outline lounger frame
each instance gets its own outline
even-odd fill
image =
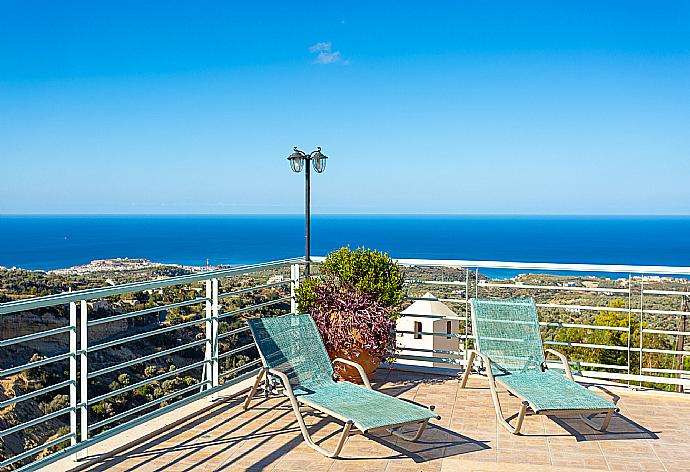
[[[484,363],[485,370],[487,374],[489,385],[497,419],[504,428],[513,434],[519,435],[527,413],[550,415],[578,414],[584,422],[595,430],[606,431],[609,425],[613,414],[619,408],[584,410],[580,409],[550,410],[535,411],[531,406],[528,399],[521,395],[499,380],[494,377],[491,367],[491,359],[480,351],[470,350],[466,369],[461,380],[461,388],[465,388],[475,358],[479,357]],[[503,413],[499,398],[497,385],[504,389],[521,400],[521,406],[517,413],[517,418],[515,426],[511,425]],[[575,382],[570,368],[566,358],[564,363],[566,376],[569,380]],[[596,424],[593,420],[585,415],[600,414],[605,415],[600,424]],[[545,352],[549,352],[565,359],[564,354],[548,348]],[[618,402],[619,396],[611,395],[614,406]],[[610,394],[607,390],[603,391]]]
[[[578,414],[585,423],[592,428],[603,432],[607,430],[614,412],[618,411],[618,408],[597,409],[555,410],[542,410],[538,411],[531,406],[529,400],[495,377],[492,370],[492,360],[485,354],[477,350],[468,350],[469,355],[461,381],[460,388],[465,388],[476,356],[482,360],[487,375],[492,398],[498,422],[512,434],[519,435],[525,418],[528,412],[535,414],[551,415]],[[511,425],[503,413],[498,395],[497,385],[521,400],[521,406],[517,413],[517,418],[515,426]],[[575,382],[567,357],[563,354],[553,349],[544,349],[545,354],[554,354],[561,362],[565,371],[565,376],[571,381]],[[588,415],[595,415],[598,414],[605,414],[600,424],[596,424]],[[472,305],[472,325],[473,333],[478,333],[474,311],[474,305]],[[612,394],[608,390],[602,389],[606,393],[610,395],[612,403],[616,405],[620,397]]]
[[[288,398],[299,425],[300,430],[307,445],[325,456],[332,458],[338,458],[347,440],[351,434],[363,434],[373,430],[358,431],[354,425],[354,421],[339,414],[296,396],[286,374],[277,370],[264,367],[260,370],[252,387],[243,405],[243,409],[247,410],[265,375],[270,374],[274,375],[280,379],[284,387],[283,392]],[[333,450],[329,451],[321,447],[313,441],[306,425],[299,405],[303,404],[311,408],[322,412],[343,422],[345,422],[337,444]],[[429,423],[429,419],[390,425],[377,429],[384,429],[395,436],[408,441],[414,442],[419,439]],[[370,382],[362,366],[352,361],[341,358],[335,358],[332,363],[339,362],[356,368],[366,388],[373,390]],[[412,424],[419,424],[417,431],[411,435],[404,434],[394,429]],[[423,406],[434,412],[435,406]],[[408,401],[404,399],[399,400]]]

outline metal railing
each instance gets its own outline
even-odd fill
[[[66,334],[69,338],[66,351],[44,358],[0,370],[0,379],[61,362],[68,362],[67,378],[0,402],[1,409],[51,393],[66,391],[70,402],[67,406],[0,431],[0,439],[60,417],[69,417],[68,433],[49,438],[45,443],[0,461],[1,471],[23,460],[34,458],[48,449],[69,445],[26,464],[16,470],[24,471],[35,470],[68,455],[76,460],[86,455],[88,447],[114,435],[204,397],[214,399],[224,389],[256,374],[260,360],[254,359],[221,372],[220,361],[250,352],[255,346],[253,339],[244,345],[232,346],[225,352],[220,352],[220,342],[231,342],[233,336],[246,335],[246,326],[221,333],[220,323],[225,320],[233,320],[235,316],[283,304],[290,306],[290,311],[295,312],[294,293],[299,279],[301,259],[296,258],[149,281],[58,294],[0,304],[0,316],[18,315],[30,311],[69,307],[67,325],[0,341],[0,349]],[[200,283],[204,285],[196,290],[204,292],[204,296],[103,317],[95,317],[89,310],[89,301],[137,293],[182,287]],[[153,361],[191,350],[203,350],[203,359],[125,385],[93,396],[93,382],[102,377]],[[172,347],[164,348],[151,353],[94,370],[89,366],[105,352],[149,340],[152,336],[194,329],[203,337]],[[181,378],[181,374],[187,374],[194,382],[144,403],[129,406],[123,411],[91,422],[94,405],[158,383]],[[197,308],[200,312],[191,315],[192,319],[176,323],[159,322],[156,328],[94,341],[88,334],[96,327],[134,319],[146,315],[159,314],[184,307]],[[290,275],[282,280],[219,293],[220,280],[255,275],[290,267]],[[271,299],[223,311],[222,304],[264,291],[286,291],[289,285],[289,292]],[[191,376],[196,371],[198,378]]]
[[[68,307],[67,325],[0,341],[0,349],[68,334],[67,350],[0,371],[0,378],[62,362],[68,362],[67,378],[0,402],[0,409],[50,393],[67,390],[69,402],[67,406],[0,431],[0,439],[56,418],[69,416],[68,432],[52,437],[45,443],[0,462],[0,469],[35,456],[43,451],[70,443],[67,447],[25,465],[18,470],[35,470],[70,454],[76,459],[84,456],[91,445],[204,397],[213,399],[224,389],[254,375],[260,362],[257,358],[221,371],[221,361],[250,352],[255,346],[253,342],[231,346],[221,353],[220,345],[248,332],[248,326],[238,326],[221,333],[220,322],[254,311],[289,303],[289,312],[296,313],[295,290],[300,278],[301,258],[277,261],[150,281],[78,291],[0,304],[0,316],[58,307]],[[410,301],[424,299],[411,293],[430,286],[445,293],[437,299],[452,306],[458,316],[432,317],[457,322],[460,329],[452,333],[429,330],[414,331],[400,330],[398,334],[414,334],[458,340],[456,349],[426,349],[407,347],[396,356],[398,361],[429,362],[433,372],[460,372],[467,364],[467,350],[473,340],[469,310],[469,298],[532,294],[536,299],[542,327],[551,333],[544,344],[590,351],[604,350],[625,353],[626,362],[622,364],[590,362],[572,355],[571,364],[581,376],[629,382],[690,386],[690,371],[668,367],[646,367],[644,361],[651,355],[690,356],[681,343],[681,349],[662,349],[644,343],[649,336],[686,337],[690,332],[649,325],[659,317],[686,316],[687,312],[668,306],[650,308],[650,302],[656,297],[664,297],[666,304],[680,296],[690,296],[690,285],[682,284],[672,289],[655,287],[653,274],[690,276],[690,267],[563,264],[450,260],[400,259],[399,263],[407,270],[430,268],[460,269],[461,280],[438,280],[416,276],[407,280]],[[200,283],[203,296],[196,295],[191,299],[99,317],[89,311],[89,301]],[[480,271],[488,269],[516,270],[524,273],[545,271],[571,274],[627,274],[627,282],[618,287],[564,286],[547,283],[522,284],[514,280],[484,278]],[[203,350],[203,358],[97,395],[92,392],[90,383],[104,376],[190,350]],[[90,423],[90,411],[100,403],[153,384],[194,372],[200,372],[192,384]],[[203,335],[197,339],[96,369],[90,368],[96,358],[109,350],[141,342],[157,335],[201,328]],[[199,316],[176,324],[162,323],[157,328],[94,341],[88,333],[100,326],[186,307],[199,307]],[[623,333],[627,335],[627,344],[618,345],[556,340],[552,333],[572,329]],[[290,275],[283,280],[221,292],[220,280],[289,267]],[[627,321],[621,327],[560,318],[558,313],[601,313],[620,313]],[[593,294],[608,299],[616,297],[625,300],[625,307],[554,300],[544,293]],[[289,293],[278,294],[272,299],[224,309],[224,303],[261,291],[288,289]],[[432,367],[440,363],[444,368]],[[314,263],[324,259],[316,257]],[[639,358],[635,364],[633,354]]]
[[[551,331],[543,344],[561,349],[579,348],[585,350],[621,351],[625,353],[626,363],[622,364],[589,362],[578,358],[576,354],[571,355],[570,363],[581,376],[600,379],[651,384],[667,384],[690,387],[690,371],[685,369],[645,367],[650,355],[667,356],[665,360],[672,362],[690,356],[690,350],[659,348],[649,345],[651,336],[681,337],[680,345],[684,347],[683,338],[690,333],[676,329],[659,329],[652,324],[664,317],[688,316],[689,312],[676,309],[662,309],[648,308],[654,297],[664,296],[666,304],[681,304],[679,297],[688,296],[690,285],[678,283],[679,289],[655,289],[646,287],[654,283],[669,283],[658,276],[689,278],[690,267],[572,264],[452,260],[400,259],[398,263],[409,268],[440,267],[460,269],[465,275],[464,280],[449,281],[427,280],[406,280],[409,286],[434,285],[444,287],[462,287],[465,295],[460,298],[438,298],[461,312],[461,316],[445,318],[464,322],[464,329],[457,336],[463,341],[455,351],[432,349],[423,356],[403,352],[396,357],[401,360],[428,361],[456,368],[465,367],[467,359],[466,347],[472,342],[469,300],[473,297],[532,296],[536,299],[541,327]],[[555,285],[549,282],[528,284],[518,282],[515,278],[490,279],[482,276],[482,269],[516,271],[550,276],[555,275],[570,277],[594,277],[591,285]],[[556,340],[557,331],[574,329],[584,331],[604,331],[625,333],[626,342],[620,345]],[[625,321],[624,325],[602,324],[600,318],[597,324],[562,318],[564,312],[582,319],[582,313],[619,313]],[[567,294],[571,296],[578,294],[594,294],[609,301],[618,299],[626,306],[622,307],[593,303],[568,303],[550,294]],[[612,273],[620,286],[600,287],[595,285]],[[431,332],[431,336],[448,337],[447,332]],[[558,368],[558,363],[547,361],[551,367]],[[413,301],[420,297],[408,297]],[[633,355],[638,359],[634,365]],[[441,357],[450,354],[455,357]]]
[[[394,366],[449,373],[464,371],[468,359],[467,350],[473,341],[469,304],[471,297],[494,297],[531,296],[536,298],[540,323],[546,334],[544,344],[562,349],[576,348],[585,351],[611,351],[624,353],[625,362],[621,364],[590,362],[578,357],[577,353],[570,354],[570,363],[576,373],[585,377],[649,385],[654,384],[668,384],[686,388],[690,387],[690,370],[664,367],[645,367],[651,355],[666,356],[668,362],[684,361],[690,352],[683,347],[679,349],[657,348],[649,345],[654,336],[667,336],[675,341],[686,336],[690,336],[690,332],[653,326],[661,317],[689,316],[690,312],[668,308],[661,309],[648,307],[655,297],[666,296],[665,303],[681,305],[679,297],[690,297],[690,284],[679,284],[677,289],[648,288],[661,276],[690,278],[690,267],[621,265],[538,263],[490,261],[410,259],[398,259],[405,270],[438,268],[457,269],[461,280],[436,280],[416,276],[407,278],[408,301],[425,300],[420,296],[409,295],[416,290],[423,293],[422,287],[431,287],[446,292],[455,288],[457,294],[443,295],[433,299],[448,304],[459,316],[429,316],[425,314],[414,315],[417,319],[431,318],[458,322],[461,329],[451,334],[425,329],[420,331],[398,330],[399,335],[416,335],[458,339],[457,349],[422,348],[405,346],[396,353]],[[513,277],[489,278],[481,275],[485,270],[577,277],[595,276],[601,278],[611,274],[618,279],[623,278],[623,286],[611,287],[555,285],[551,283],[529,284],[518,283]],[[573,330],[617,332],[626,334],[626,343],[619,345],[555,340],[558,330]],[[617,298],[625,303],[624,308],[602,304],[564,303],[549,294],[595,294],[610,301]],[[597,314],[604,312],[621,314],[625,321],[624,326],[569,320],[563,316],[568,313],[580,319],[587,318],[584,313]],[[554,361],[547,361],[551,368],[559,368],[559,364]],[[313,257],[314,262],[322,262],[324,257]]]

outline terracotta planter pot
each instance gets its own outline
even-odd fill
[[[369,378],[373,375],[380,363],[380,358],[372,356],[371,354],[363,350],[358,350],[350,353],[340,352],[329,352],[331,359],[339,357],[355,362],[361,365]],[[363,382],[356,368],[342,363],[335,363],[334,368],[335,372],[339,379],[362,385]]]

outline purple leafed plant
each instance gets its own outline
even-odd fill
[[[385,307],[372,296],[358,291],[353,285],[340,282],[334,279],[323,279],[314,286],[314,303],[311,313],[329,353],[342,353],[346,354],[355,353],[363,350],[376,357],[383,358],[391,354],[395,348],[395,321],[391,316],[391,308]]]

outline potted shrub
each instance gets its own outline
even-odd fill
[[[373,374],[382,359],[393,353],[395,349],[395,321],[399,315],[402,301],[404,279],[399,267],[387,254],[362,248],[352,251],[348,248],[342,248],[328,255],[321,267],[321,277],[305,279],[300,285],[296,294],[299,312],[312,314],[331,358],[342,357],[358,363],[363,366],[368,375]],[[340,378],[361,383],[358,373],[353,367],[336,364],[335,369]]]

